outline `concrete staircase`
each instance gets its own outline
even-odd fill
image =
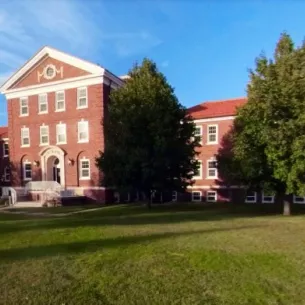
[[[12,208],[19,208],[36,207],[42,207],[42,206],[41,202],[37,201],[19,201],[14,205],[13,204]]]

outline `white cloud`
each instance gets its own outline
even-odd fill
[[[169,66],[169,62],[170,61],[166,60],[161,63],[161,67],[164,67],[165,68]]]
[[[49,45],[62,50],[93,61],[97,59],[100,61],[104,53],[113,54],[120,57],[128,56],[146,52],[150,49],[160,44],[161,40],[150,32],[131,26],[122,20],[118,24],[118,20],[104,7],[104,3],[91,1],[63,0],[36,1],[32,0],[11,0],[6,2],[1,1],[0,12],[0,78],[8,74],[8,71],[15,71],[27,60],[44,45]]]

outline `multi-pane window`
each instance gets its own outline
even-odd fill
[[[197,202],[203,201],[202,200],[202,195],[201,191],[193,191],[192,194],[192,201]]]
[[[7,167],[5,167],[4,172],[4,180],[5,182],[9,182],[10,180],[10,169],[7,165]]]
[[[217,192],[215,191],[207,191],[207,202],[216,202],[217,200]]]
[[[295,196],[294,194],[293,199],[293,203],[298,204],[304,204],[305,202],[305,197],[299,196]]]
[[[32,166],[31,162],[29,162],[27,161],[23,163],[23,179],[26,180],[31,180],[32,178]]]
[[[257,194],[255,193],[257,192],[251,191],[248,190],[246,194],[246,203],[256,203],[257,198],[256,197]]]
[[[195,169],[193,179],[202,179],[202,161],[200,160],[198,160],[198,166],[196,170]]]
[[[21,128],[21,146],[25,147],[30,146],[30,135],[29,128],[25,127]]]
[[[80,160],[80,179],[87,180],[85,179],[90,179],[90,160],[85,158]]]
[[[213,179],[217,178],[218,175],[217,170],[217,163],[215,159],[211,159],[207,161],[207,178],[209,179]]]
[[[22,97],[24,98],[20,98],[20,116],[28,116],[29,114],[28,99],[27,97]]]
[[[7,142],[4,142],[3,145],[3,156],[6,157],[9,155],[9,146]]]
[[[198,142],[202,143],[202,126],[196,126],[195,129],[195,137],[200,141]]]
[[[40,126],[40,145],[48,145],[49,143],[49,128],[50,127],[42,125],[44,126]]]
[[[38,96],[38,106],[39,112],[40,114],[45,113],[49,112],[48,111],[48,105],[47,94],[42,94]]]
[[[65,144],[67,143],[66,134],[66,124],[62,123],[60,123],[56,125],[56,136],[57,144]]]
[[[177,201],[177,191],[173,191],[172,194],[172,201],[175,202]]]
[[[210,144],[217,144],[218,142],[218,125],[208,125],[207,130],[207,143]]]
[[[87,91],[87,87],[82,87],[84,88],[78,88],[77,91],[77,108],[87,108],[88,106],[88,100]]]
[[[262,194],[262,203],[274,203],[274,196],[273,194],[263,193]]]
[[[89,133],[88,129],[89,129],[88,121],[85,121],[83,120],[78,122],[78,142],[88,142],[89,140]]]
[[[56,111],[64,111],[65,109],[65,95],[64,91],[58,91],[60,92],[56,92],[56,103],[55,107]]]

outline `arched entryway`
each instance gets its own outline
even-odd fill
[[[42,151],[40,155],[41,155],[42,180],[45,181],[55,181],[64,186],[65,184],[65,171],[64,156],[64,152],[61,148],[57,147],[53,146],[55,147],[50,147]]]

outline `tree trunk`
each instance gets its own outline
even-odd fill
[[[283,215],[286,216],[290,216],[291,214],[291,205],[289,200],[286,199],[288,198],[284,198],[283,201]]]

